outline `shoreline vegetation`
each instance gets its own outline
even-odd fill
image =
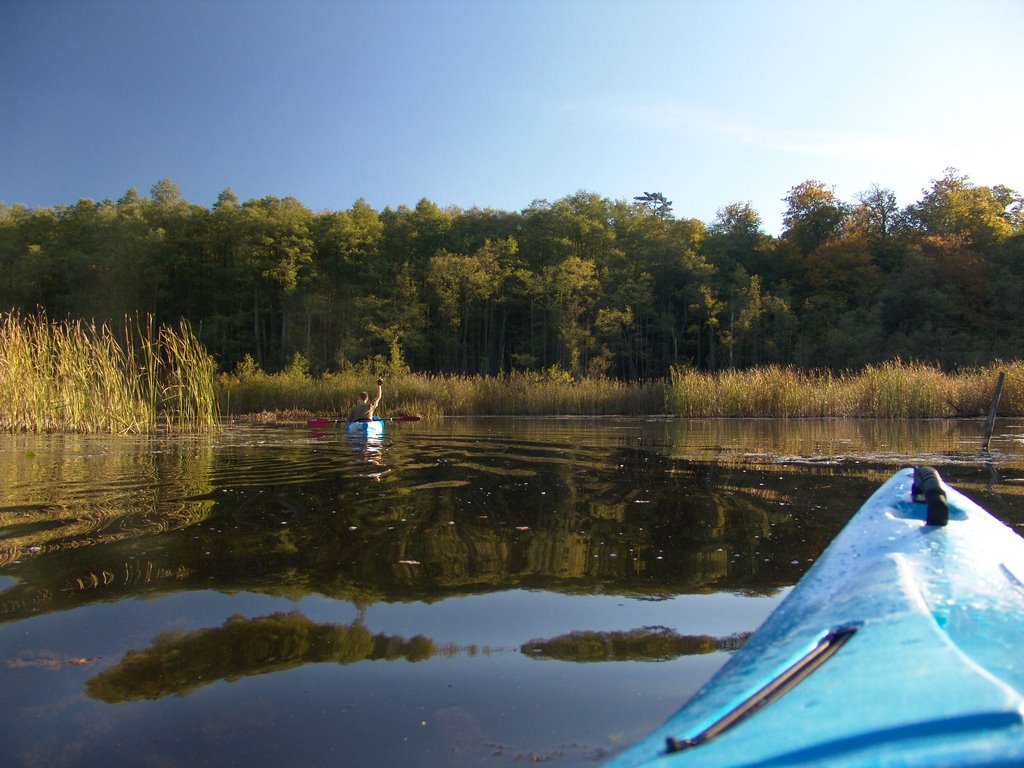
[[[43,314],[25,317],[15,313],[0,314],[0,432],[108,433],[121,434],[154,432],[161,428],[170,431],[201,431],[213,428],[219,421],[214,384],[216,365],[184,319],[177,327],[155,326],[153,318],[127,318],[122,329],[76,320],[52,322]]]
[[[359,391],[367,389],[380,372],[385,378],[385,394],[380,414],[412,413],[426,417],[455,416],[546,416],[663,415],[687,418],[872,418],[885,419],[978,418],[987,415],[999,371],[1007,372],[999,406],[999,416],[1024,416],[1024,360],[946,373],[933,365],[895,360],[849,372],[807,371],[775,366],[712,373],[681,366],[673,367],[670,379],[635,382],[593,377],[575,378],[557,366],[543,372],[517,371],[496,376],[439,375],[402,371],[376,371],[361,365],[344,372],[310,376],[300,355],[282,372],[267,374],[248,357],[230,374],[222,374],[217,381],[222,414],[229,418],[247,417],[270,420],[287,413],[292,418],[345,413]]]
[[[216,364],[184,319],[177,328],[155,325],[152,317],[128,319],[120,330],[81,321],[50,322],[44,315],[25,317],[11,313],[0,317],[0,431],[142,433],[159,431],[207,431],[225,419],[302,420],[308,415],[342,415],[379,374],[385,377],[385,398],[379,411],[385,417],[407,412],[427,418],[447,416],[547,416],[664,415],[685,418],[866,418],[886,419],[979,418],[987,414],[999,372],[1006,374],[998,415],[1024,417],[1024,360],[948,372],[929,364],[896,360],[839,373],[774,366],[708,372],[675,365],[667,379],[628,382],[604,377],[576,377],[554,365],[546,371],[515,371],[495,376],[415,373],[399,364],[369,361],[340,372],[311,376],[307,362],[298,353],[282,371],[267,374],[247,355],[233,372],[216,374]]]
[[[500,378],[512,371],[568,370],[577,380],[672,381],[672,366],[690,365],[701,371],[745,371],[768,366],[805,371],[858,371],[894,360],[927,362],[946,372],[1024,358],[1024,195],[1003,185],[979,186],[955,169],[947,169],[915,202],[900,207],[893,192],[876,185],[846,202],[825,182],[808,179],[789,190],[780,234],[765,233],[759,214],[746,203],[729,203],[709,222],[673,213],[671,201],[655,192],[617,200],[584,190],[553,201],[536,200],[522,210],[442,208],[429,200],[378,211],[360,198],[349,209],[314,211],[292,196],[241,200],[227,187],[212,206],[189,202],[169,178],[154,184],[147,198],[131,187],[122,198],[34,209],[0,204],[0,310],[120,324],[123,318],[153,314],[160,325],[187,318],[221,371],[234,371],[248,353],[265,371],[277,373],[300,352],[313,375],[348,370],[371,358],[395,360],[411,371]]]

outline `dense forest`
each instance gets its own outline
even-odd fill
[[[952,168],[903,209],[891,191],[875,186],[847,202],[821,181],[806,181],[789,190],[781,235],[765,234],[759,215],[748,203],[728,204],[711,223],[675,216],[671,201],[655,191],[621,202],[583,191],[552,202],[536,201],[521,212],[440,207],[424,198],[413,208],[375,210],[361,199],[344,211],[312,212],[294,197],[240,200],[227,188],[210,208],[188,202],[169,178],[154,184],[147,198],[130,188],[121,199],[42,208],[0,204],[0,311],[119,322],[124,316],[150,312],[159,322],[175,324],[184,316],[224,370],[233,368],[248,354],[267,372],[287,366],[298,354],[313,373],[339,369],[369,359],[417,371],[477,374],[556,367],[570,373],[632,379],[660,377],[677,364],[710,371],[773,364],[837,371],[895,358],[927,362],[949,369],[1024,357],[1024,203],[1019,193],[1002,186],[982,187]]]

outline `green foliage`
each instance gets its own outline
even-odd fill
[[[635,203],[648,211],[653,215],[663,220],[667,220],[672,218],[672,202],[665,197],[662,193],[650,193],[646,192],[633,198]]]
[[[292,379],[300,382],[308,380],[309,376],[309,363],[300,352],[295,352],[290,361],[281,373],[286,378]]]
[[[875,185],[848,203],[821,181],[805,181],[789,189],[782,236],[766,235],[759,215],[746,203],[728,203],[710,224],[675,216],[662,193],[646,192],[626,202],[582,190],[553,202],[537,201],[520,212],[442,208],[428,200],[378,212],[360,198],[348,210],[313,212],[293,197],[240,200],[226,188],[210,209],[189,203],[169,178],[154,184],[147,198],[130,188],[117,202],[84,200],[50,209],[0,205],[0,309],[111,324],[137,314],[151,314],[158,325],[176,326],[183,317],[223,371],[233,371],[247,355],[264,371],[302,378],[294,365],[299,354],[310,377],[368,364],[391,377],[410,371],[489,376],[559,366],[576,378],[663,379],[679,366],[712,372],[772,365],[839,372],[899,359],[929,363],[947,372],[1024,356],[1024,200],[1006,186],[979,186],[952,168],[922,192],[922,199],[901,209],[891,191]]]

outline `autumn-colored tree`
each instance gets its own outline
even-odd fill
[[[792,188],[783,200],[788,204],[783,219],[784,230],[781,238],[795,246],[800,254],[806,256],[827,240],[839,233],[847,215],[847,206],[836,198],[833,188],[819,181],[808,180]]]
[[[942,179],[935,180],[920,202],[910,208],[911,213],[924,231],[929,235],[947,238],[959,238],[969,247],[989,251],[1012,235],[1019,215],[1020,198],[1006,187],[978,187],[971,182],[968,176],[950,168]]]

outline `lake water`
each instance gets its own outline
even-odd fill
[[[351,440],[337,427],[313,431],[302,425],[230,425],[210,437],[0,436],[0,753],[8,766],[363,766],[594,765],[657,726],[712,674],[773,609],[870,493],[899,467],[923,462],[1017,530],[1024,531],[1024,421],[999,421],[989,454],[980,454],[981,423],[946,422],[552,419],[451,419],[389,425],[383,440]]]

